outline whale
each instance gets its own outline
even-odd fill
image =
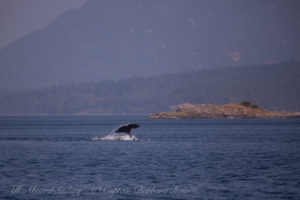
[[[123,125],[116,130],[115,133],[125,133],[129,135],[131,139],[132,135],[131,137],[131,132],[132,130],[140,127],[138,124],[134,124],[128,123],[130,124]]]

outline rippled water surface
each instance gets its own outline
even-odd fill
[[[76,116],[68,117],[42,116],[36,117],[28,116],[8,117],[0,117],[0,199],[300,199],[300,119],[260,120],[151,120],[144,116]],[[138,141],[124,140],[90,140],[96,137],[105,137],[121,124],[129,123],[138,123],[141,127],[133,132]]]

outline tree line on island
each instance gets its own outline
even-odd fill
[[[277,64],[228,67],[211,69],[205,69],[196,71],[165,75],[155,77],[141,78],[136,77],[117,81],[111,80],[104,80],[96,82],[84,82],[62,85],[62,84],[11,94],[0,96],[0,114],[51,114],[55,115],[66,114],[143,114],[152,113],[169,110],[170,106],[184,103],[199,104],[225,104],[233,102],[240,102],[244,100],[254,102],[268,110],[291,111],[300,111],[300,62],[283,62]]]

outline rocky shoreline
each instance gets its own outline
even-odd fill
[[[259,118],[263,119],[276,118],[300,118],[300,112],[288,112],[268,111],[260,107],[256,104],[244,101],[240,103],[233,103],[224,105],[204,104],[199,105],[185,104],[179,105],[175,111],[171,111],[156,113],[148,117],[151,119],[197,119],[195,118],[202,119],[236,119]]]

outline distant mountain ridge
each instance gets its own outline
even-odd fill
[[[246,100],[256,103],[266,109],[272,111],[300,111],[300,62],[286,62],[274,65],[266,65],[244,66],[218,69],[202,70],[186,73],[180,73],[147,78],[133,78],[116,81],[85,82],[63,85],[57,85],[16,94],[11,94],[0,98],[0,114],[52,114],[57,115],[64,114],[139,114],[154,113],[169,109],[170,106],[184,103],[199,104],[215,104],[219,105]]]
[[[204,1],[190,0],[92,0],[83,5],[80,9],[67,12],[43,29],[27,35],[6,47],[0,50],[0,89],[38,88],[55,84],[65,84],[83,81],[95,81],[105,79],[121,79],[136,76],[151,76],[200,69],[206,66],[224,66],[238,64],[263,63],[300,58],[300,44],[298,24],[300,4],[295,1],[277,1],[246,1],[234,0],[222,1],[210,0]]]

